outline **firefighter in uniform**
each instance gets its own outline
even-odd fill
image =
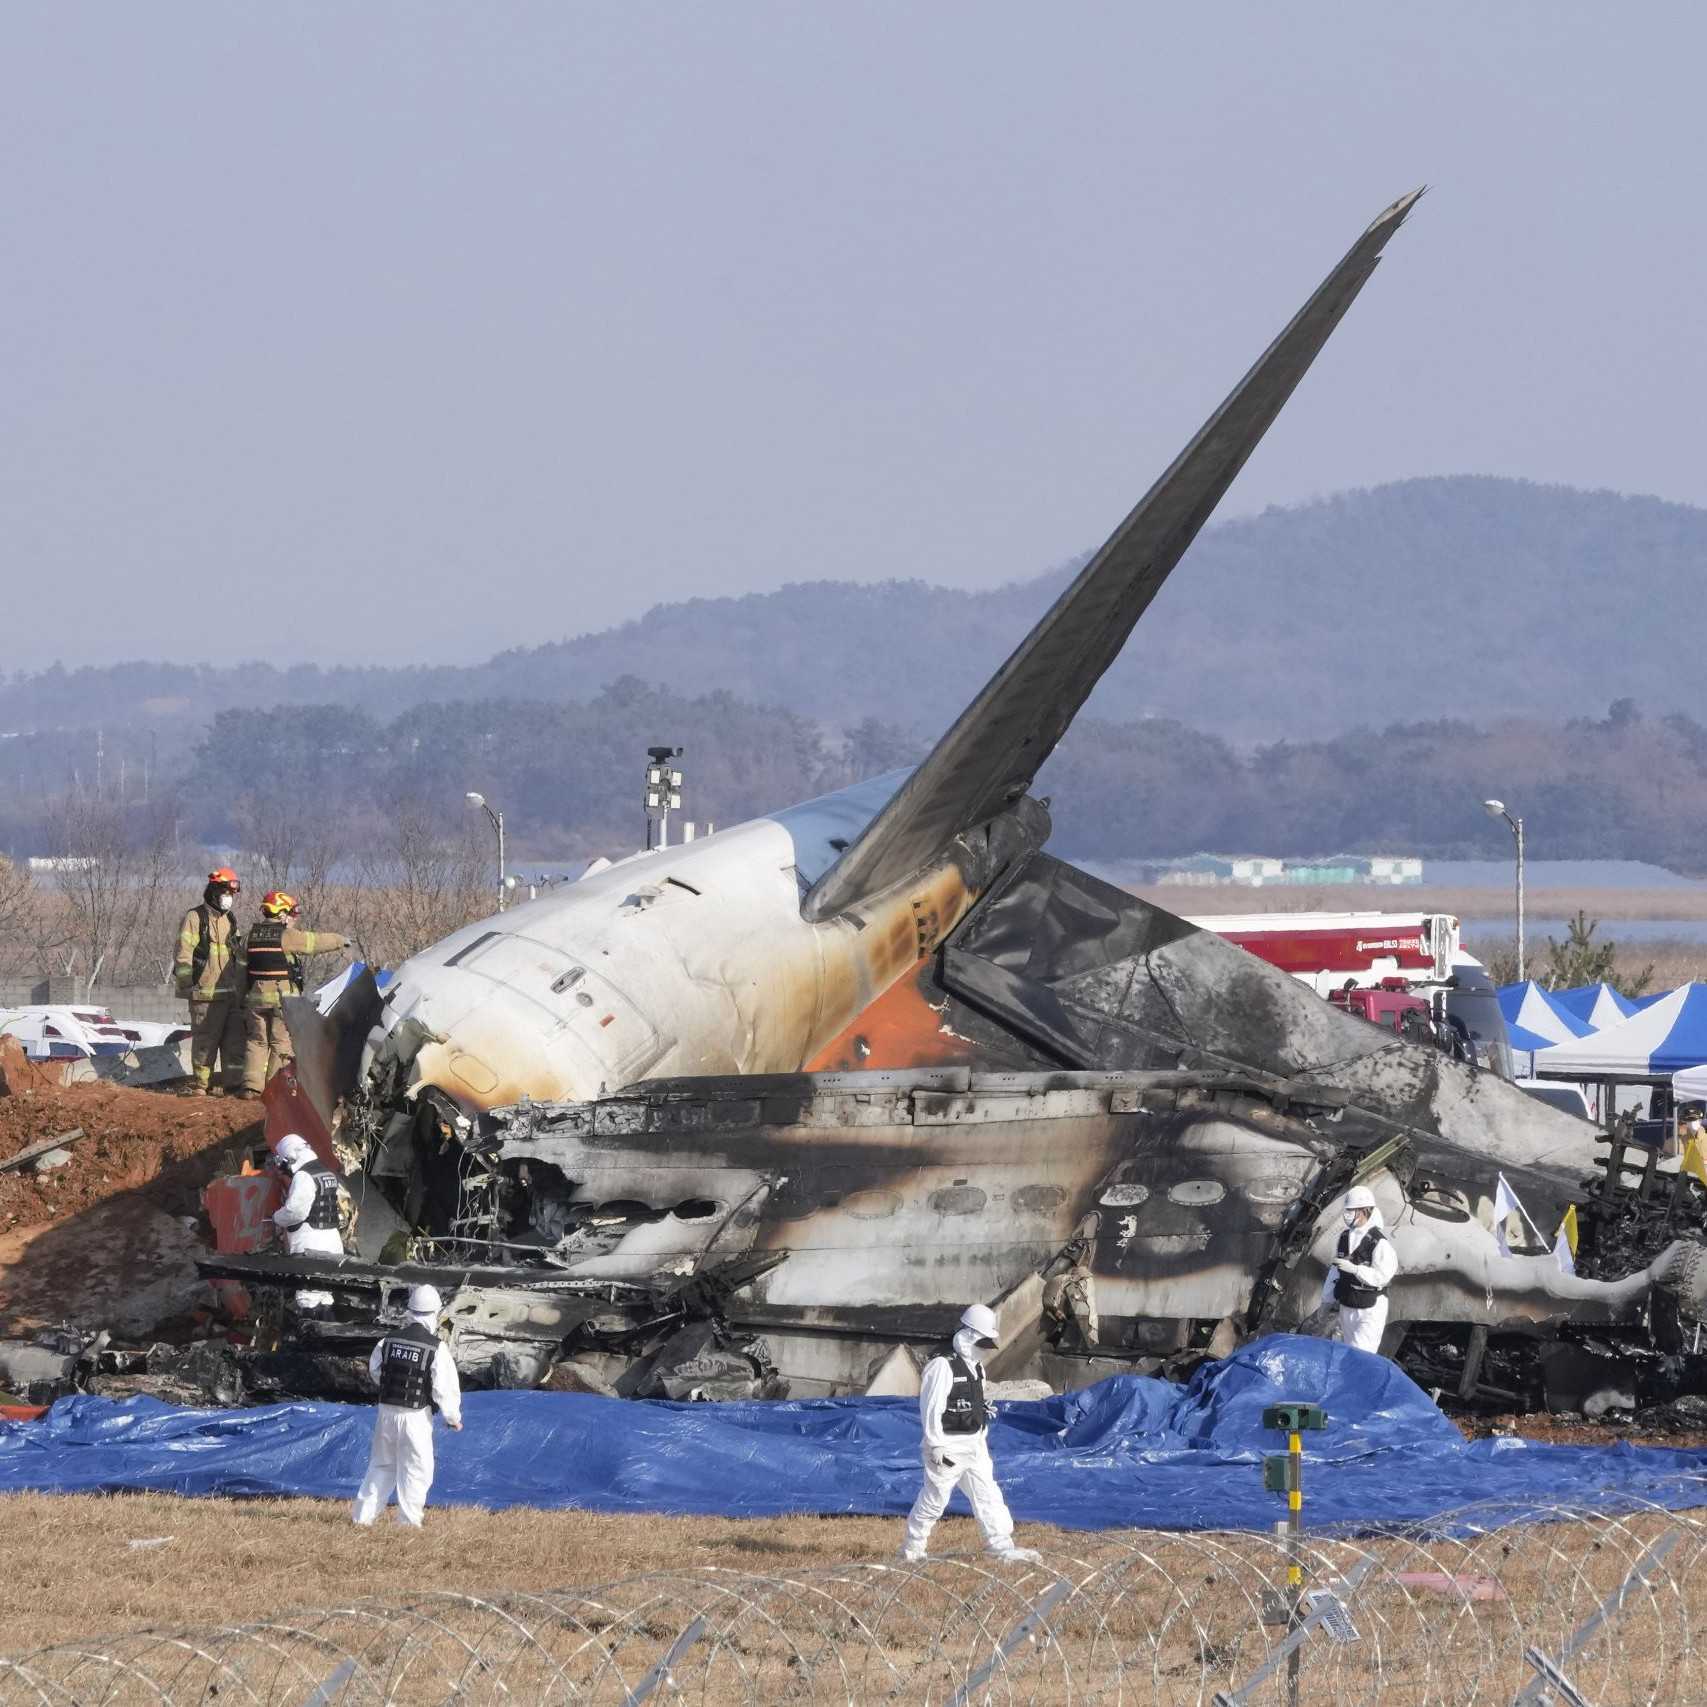
[[[181,922],[174,962],[174,984],[177,994],[189,1001],[193,1080],[189,1095],[208,1095],[216,1061],[221,1071],[221,1088],[234,1093],[240,1086],[242,1041],[241,986],[241,935],[232,912],[241,886],[235,872],[227,866],[210,872],[202,901],[186,913]]]
[[[1324,1281],[1322,1305],[1337,1308],[1340,1340],[1357,1349],[1378,1353],[1388,1313],[1388,1289],[1398,1270],[1397,1254],[1371,1190],[1355,1185],[1346,1195],[1343,1206],[1343,1227],[1336,1244],[1335,1260]]]
[[[985,1305],[971,1305],[964,1313],[950,1350],[932,1359],[923,1372],[920,1397],[924,1484],[910,1512],[900,1556],[906,1563],[924,1560],[930,1535],[957,1485],[964,1487],[989,1551],[1003,1561],[1035,1563],[1041,1559],[1036,1552],[1014,1546],[1012,1519],[995,1478],[986,1434],[991,1408],[985,1397],[985,1378],[978,1352],[996,1348],[999,1338],[996,1317]]]
[[[274,890],[264,896],[260,907],[264,917],[247,932],[244,949],[244,1020],[246,1031],[242,1096],[258,1096],[274,1073],[295,1055],[282,1011],[286,995],[301,994],[303,987],[302,956],[325,952],[346,952],[350,940],[336,933],[305,931],[298,924],[298,901],[282,891]]]
[[[340,1226],[342,1185],[336,1172],[318,1159],[309,1144],[297,1134],[282,1136],[274,1152],[274,1161],[290,1175],[285,1203],[272,1216],[275,1225],[284,1235],[289,1255],[343,1256],[344,1252]],[[298,1310],[313,1310],[330,1307],[334,1300],[329,1292],[302,1289],[294,1295]]]
[[[408,1300],[409,1322],[402,1330],[381,1340],[370,1357],[369,1370],[379,1387],[379,1400],[368,1465],[351,1513],[356,1524],[370,1527],[395,1490],[399,1521],[419,1529],[434,1473],[432,1413],[436,1408],[452,1431],[462,1428],[460,1386],[451,1353],[439,1340],[436,1323],[443,1304],[436,1289],[428,1285],[413,1287]]]

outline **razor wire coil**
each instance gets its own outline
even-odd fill
[[[1287,1699],[1283,1665],[1261,1677],[1289,1630],[1272,1592],[1284,1578],[1285,1543],[1263,1532],[1109,1532],[1025,1569],[978,1557],[946,1556],[922,1566],[860,1561],[775,1574],[710,1566],[551,1592],[472,1594],[446,1591],[357,1599],[253,1622],[79,1640],[0,1660],[0,1702],[73,1707],[244,1703],[264,1707],[460,1704],[889,1702],[959,1704],[1081,1703],[1258,1707]],[[1689,1588],[1707,1565],[1707,1520],[1638,1505],[1614,1517],[1553,1506],[1511,1524],[1509,1509],[1481,1505],[1395,1532],[1305,1535],[1306,1584],[1341,1591],[1356,1639],[1336,1640],[1323,1627],[1302,1637],[1301,1701],[1440,1707],[1566,1699],[1539,1674],[1538,1655],[1595,1707],[1707,1702],[1707,1641],[1697,1645]]]

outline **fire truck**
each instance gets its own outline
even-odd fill
[[[1306,983],[1330,1002],[1411,1040],[1428,1042],[1511,1080],[1515,1066],[1495,990],[1482,965],[1462,949],[1460,919],[1445,913],[1276,913],[1206,916],[1188,921],[1221,936]]]
[[[1460,920],[1451,914],[1352,912],[1338,913],[1272,912],[1199,917],[1188,921],[1223,936],[1275,966],[1292,974],[1324,996],[1348,986],[1371,987],[1399,976],[1413,982],[1446,982],[1462,955]]]

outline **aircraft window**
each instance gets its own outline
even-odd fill
[[[930,1208],[938,1214],[951,1215],[971,1214],[983,1209],[987,1201],[987,1194],[979,1188],[962,1182],[933,1192],[928,1199]]]
[[[1225,1188],[1220,1182],[1213,1180],[1193,1180],[1179,1183],[1170,1188],[1168,1194],[1170,1201],[1182,1205],[1205,1206],[1220,1202],[1225,1195]]]
[[[718,1207],[716,1201],[703,1199],[688,1199],[676,1205],[673,1213],[677,1219],[685,1221],[705,1219],[712,1217],[717,1213]]]
[[[577,966],[572,968],[553,981],[550,987],[554,993],[563,993],[582,980],[585,976],[585,969]]]
[[[1134,1182],[1112,1184],[1104,1190],[1100,1197],[1101,1204],[1108,1207],[1135,1207],[1145,1202],[1150,1194],[1147,1186]]]

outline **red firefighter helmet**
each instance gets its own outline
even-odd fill
[[[209,886],[222,886],[234,893],[240,892],[241,886],[238,876],[234,870],[228,867],[220,867],[211,872],[208,877]]]
[[[275,890],[265,893],[261,903],[261,911],[266,916],[274,919],[298,913],[299,903],[286,892]]]

